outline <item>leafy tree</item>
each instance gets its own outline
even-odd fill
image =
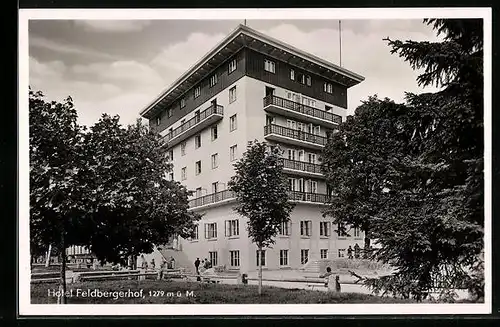
[[[248,218],[247,228],[249,236],[256,245],[260,255],[263,249],[275,243],[274,238],[277,234],[282,223],[287,222],[295,205],[289,203],[286,178],[283,172],[281,152],[278,146],[253,141],[248,147],[242,158],[235,165],[235,174],[228,183],[228,188],[235,193],[237,204],[234,209],[241,215]],[[259,282],[258,293],[262,294],[262,266],[259,259],[259,270],[258,274]]]
[[[62,103],[45,101],[41,92],[34,92],[29,90],[29,112],[30,134],[29,138],[30,156],[30,234],[31,244],[35,253],[40,250],[42,244],[48,245],[52,244],[59,252],[62,260],[61,269],[61,290],[66,291],[65,275],[66,265],[65,250],[67,246],[74,244],[75,238],[79,224],[78,218],[82,216],[81,194],[78,175],[83,167],[83,163],[81,155],[81,135],[82,129],[77,123],[77,114],[71,98],[67,98]]]
[[[370,98],[357,108],[354,116],[349,116],[346,120],[332,136],[323,152],[322,159],[322,169],[332,190],[328,208],[324,211],[324,215],[332,217],[334,223],[339,224],[340,228],[339,232],[349,234],[346,225],[359,228],[365,232],[365,257],[369,254],[368,250],[371,246],[373,218],[378,214],[380,208],[383,204],[383,197],[390,184],[387,175],[390,169],[388,162],[394,162],[405,155],[403,151],[407,138],[401,121],[408,112],[407,107],[387,99],[381,100],[375,96]]]
[[[480,299],[483,295],[484,275],[481,271],[482,263],[484,217],[483,206],[483,127],[482,20],[452,20],[432,19],[424,20],[445,37],[443,42],[388,41],[393,53],[397,53],[415,68],[424,68],[425,72],[418,77],[419,84],[425,86],[435,82],[442,90],[435,93],[407,94],[406,105],[396,105],[386,100],[382,101],[372,98],[356,110],[355,116],[347,121],[325,151],[325,171],[337,201],[346,201],[345,205],[332,203],[327,213],[340,220],[363,224],[381,247],[372,254],[373,259],[392,264],[397,269],[394,274],[381,278],[368,280],[367,284],[376,291],[420,300],[427,297],[438,281],[443,290],[440,295],[443,300],[453,300],[453,289],[466,286]],[[338,215],[348,213],[345,217]]]
[[[103,116],[86,136],[84,141],[85,157],[88,158],[87,175],[86,199],[88,216],[91,221],[82,241],[90,244],[93,252],[100,260],[125,263],[130,256],[134,259],[139,253],[151,253],[155,246],[166,242],[170,236],[177,235],[184,237],[190,236],[194,228],[194,222],[200,217],[195,213],[189,212],[188,198],[190,194],[186,188],[177,182],[167,180],[167,174],[171,169],[171,165],[166,162],[164,154],[160,149],[160,141],[158,135],[149,131],[140,121],[124,129],[119,123],[119,117]]]
[[[51,243],[62,257],[61,274],[61,290],[66,291],[65,277],[66,263],[65,249],[72,245],[87,246],[101,261],[124,262],[128,256],[134,256],[142,252],[150,253],[155,245],[166,243],[170,235],[190,236],[199,216],[188,211],[188,190],[177,182],[167,180],[167,172],[171,169],[160,150],[159,136],[149,131],[140,123],[124,128],[120,126],[118,117],[105,116],[88,131],[77,124],[77,114],[70,97],[62,103],[44,101],[42,92],[30,92],[30,238],[33,254]],[[63,295],[63,304],[67,299]]]

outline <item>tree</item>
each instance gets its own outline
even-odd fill
[[[370,98],[357,108],[354,116],[349,116],[346,120],[333,135],[324,149],[322,157],[322,168],[332,191],[328,206],[323,215],[332,217],[334,223],[339,224],[339,232],[348,234],[347,225],[359,228],[365,232],[365,257],[369,254],[367,250],[371,247],[373,217],[378,214],[379,208],[383,205],[382,198],[390,183],[386,176],[390,168],[388,162],[404,156],[404,142],[408,137],[404,136],[403,123],[399,121],[407,114],[408,110],[406,106],[395,103],[389,99],[380,100],[375,96]]]
[[[124,128],[120,125],[118,116],[112,117],[104,114],[86,136],[84,142],[85,156],[88,160],[85,179],[88,184],[85,196],[88,216],[92,223],[87,225],[88,229],[81,241],[90,245],[93,252],[99,259],[105,261],[125,263],[130,256],[135,263],[137,254],[152,252],[156,245],[164,244],[170,236],[177,235],[184,237],[190,236],[194,228],[194,222],[199,219],[199,215],[189,211],[188,199],[189,191],[178,182],[167,180],[167,175],[173,166],[166,161],[161,146],[159,136],[155,133],[151,132],[139,121],[134,125]]]
[[[237,204],[234,209],[241,215],[248,218],[247,226],[248,234],[258,249],[258,263],[259,269],[258,276],[259,282],[258,293],[262,295],[262,271],[261,258],[263,249],[275,243],[274,238],[277,234],[282,223],[289,221],[289,217],[294,206],[288,199],[287,181],[283,171],[283,164],[279,147],[255,141],[248,145],[247,150],[239,161],[235,163],[235,174],[228,183],[229,190],[235,193]]]
[[[30,155],[30,237],[34,252],[39,251],[42,244],[55,246],[60,254],[62,260],[60,286],[65,294],[66,288],[65,278],[66,270],[66,258],[65,251],[66,247],[73,244],[82,211],[78,174],[83,166],[81,154],[81,135],[82,129],[77,123],[77,114],[71,98],[68,98],[61,103],[44,101],[42,92],[34,92],[29,90],[29,111],[30,133],[29,139]],[[63,295],[63,304],[66,299]]]
[[[119,118],[106,115],[88,131],[77,124],[77,114],[70,97],[62,103],[44,101],[42,92],[30,92],[30,243],[34,254],[44,245],[53,244],[62,257],[61,274],[61,288],[65,295],[66,248],[72,245],[87,246],[101,261],[124,262],[128,256],[134,256],[141,252],[150,253],[156,245],[165,243],[170,235],[190,236],[199,215],[188,211],[188,190],[177,182],[167,180],[167,174],[171,168],[166,162],[160,146],[160,138],[157,134],[150,132],[140,123],[124,128],[119,125]],[[67,302],[64,294],[62,302]]]
[[[453,289],[466,285],[480,298],[482,294],[481,287],[484,283],[484,274],[480,273],[482,265],[484,215],[483,210],[483,167],[482,22],[478,20],[447,20],[433,19],[424,21],[432,25],[439,33],[445,33],[443,42],[388,41],[393,53],[398,53],[415,68],[424,68],[425,72],[418,77],[419,84],[425,86],[435,82],[442,90],[435,93],[407,94],[406,105],[393,105],[387,102],[370,99],[357,109],[355,116],[347,121],[325,151],[325,169],[336,199],[347,204],[332,204],[327,213],[338,216],[346,206],[351,215],[347,217],[336,216],[336,219],[365,223],[380,246],[371,256],[375,259],[393,265],[396,269],[395,274],[376,279],[369,279],[366,283],[376,291],[420,300],[427,297],[438,280],[443,291],[441,299],[453,300]],[[344,160],[341,168],[335,168],[336,156]],[[341,172],[344,176],[334,177]]]

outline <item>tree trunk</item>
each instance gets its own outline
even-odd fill
[[[66,292],[66,265],[65,236],[65,232],[64,229],[61,233],[61,250],[60,250],[62,262],[61,264],[60,279],[60,290],[62,291],[61,300],[61,304],[65,304],[67,303]]]
[[[49,267],[50,265],[51,248],[51,244],[49,244],[49,247],[47,252],[46,253],[46,258],[45,267]]]
[[[258,267],[258,291],[259,297],[262,293],[262,264],[261,266],[262,258],[262,246],[259,246]]]

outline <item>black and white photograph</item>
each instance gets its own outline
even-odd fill
[[[19,10],[19,308],[22,315],[238,315],[491,314],[491,10],[487,8],[325,9],[158,10]]]

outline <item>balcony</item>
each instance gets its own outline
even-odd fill
[[[194,117],[182,124],[178,127],[174,129],[163,138],[163,141],[167,146],[169,148],[178,144],[186,139],[190,137],[223,118],[223,107],[219,105],[216,106],[212,105],[209,108],[201,112]]]
[[[296,191],[289,191],[289,195],[290,199],[291,202],[304,203],[326,204],[329,200],[329,196],[326,194],[312,193]]]
[[[332,129],[342,122],[342,117],[338,115],[313,107],[272,95],[268,95],[263,100],[264,109],[265,111],[289,117],[330,128]]]
[[[234,202],[236,200],[234,193],[228,190],[222,191],[210,194],[193,199],[189,201],[189,205],[191,210],[195,209],[199,210]],[[290,202],[301,203],[308,203],[325,204],[329,198],[326,194],[310,193],[295,191],[289,191]]]
[[[299,161],[288,159],[283,159],[283,168],[286,173],[294,174],[303,176],[320,178],[324,176],[321,170],[321,165],[307,162]]]
[[[321,150],[325,146],[327,142],[327,138],[326,137],[293,129],[278,125],[272,124],[264,126],[264,137],[268,140],[285,143],[301,147],[304,147],[317,150]]]
[[[196,208],[203,207],[207,208],[216,205],[224,204],[230,202],[234,201],[235,199],[234,193],[228,190],[224,190],[222,191],[210,194],[193,199],[189,201],[189,205],[191,209]]]

